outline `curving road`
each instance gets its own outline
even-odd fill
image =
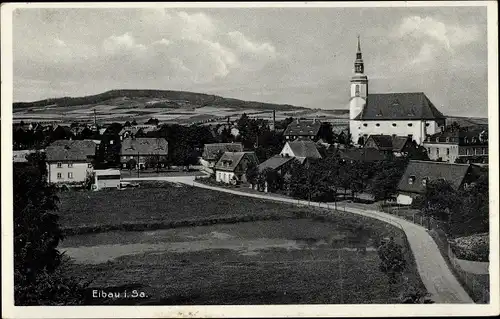
[[[422,280],[427,290],[431,295],[435,303],[449,303],[453,304],[474,303],[473,301],[457,280],[447,265],[436,244],[425,228],[395,216],[375,210],[345,206],[345,211],[378,219],[398,227],[404,231],[408,239],[409,244],[415,258],[418,270]],[[324,203],[301,201],[284,197],[280,197],[264,194],[256,194],[202,184],[194,181],[194,176],[178,176],[176,177],[149,177],[137,179],[132,178],[123,180],[163,180],[171,182],[189,185],[237,195],[269,200],[298,205],[307,205],[326,208],[326,204]]]

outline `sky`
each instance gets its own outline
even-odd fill
[[[409,92],[424,92],[444,114],[487,117],[487,23],[485,7],[416,7],[410,8],[156,8],[134,9],[77,8],[57,9],[16,9],[13,15],[14,101],[31,101],[55,97],[96,94],[113,89],[155,89],[191,91],[241,99],[325,109],[347,109],[349,101],[349,80],[353,73],[357,37],[359,33],[370,93]]]

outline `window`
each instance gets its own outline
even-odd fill
[[[73,178],[73,173],[72,172],[68,172],[68,178],[71,179]]]
[[[395,127],[398,125],[396,123],[392,123],[392,126]]]
[[[412,140],[413,140],[413,134],[408,134],[408,138]]]
[[[72,168],[73,167],[73,163],[69,162],[71,163],[68,163],[68,168]]]
[[[448,137],[446,137],[446,142],[449,142],[450,140],[450,138]]]
[[[472,153],[470,148],[469,148],[467,149],[466,150],[466,155],[471,155],[471,153]]]
[[[426,126],[427,128],[430,124],[431,123],[426,123],[425,127]]]
[[[431,155],[431,148],[428,148],[427,150],[429,155],[430,153]]]
[[[449,156],[450,154],[450,148],[447,148],[446,154]]]
[[[412,185],[415,181],[416,179],[417,178],[413,175],[411,175],[408,180],[408,184]]]
[[[429,177],[424,177],[422,180],[422,186],[426,187],[427,186],[428,178]]]
[[[439,156],[439,148],[436,148],[436,155]]]
[[[408,127],[412,127],[414,125],[412,123],[408,123]]]
[[[367,127],[369,125],[365,123],[365,124],[362,125],[365,127]]]
[[[381,125],[378,123],[376,123],[376,127],[379,127]]]
[[[57,173],[57,179],[61,179],[62,177],[62,173]]]
[[[360,94],[360,87],[359,85],[355,85],[355,96],[359,96]]]
[[[57,168],[61,168],[62,167],[62,163],[60,162],[57,163]]]

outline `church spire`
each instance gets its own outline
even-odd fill
[[[358,34],[357,39],[357,46],[356,59],[354,65],[355,73],[360,73],[360,74],[364,73],[364,65],[362,57],[360,42],[360,37]]]

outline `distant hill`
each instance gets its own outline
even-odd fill
[[[54,98],[31,102],[19,102],[13,103],[13,109],[18,109],[34,107],[43,107],[47,106],[56,107],[61,107],[85,105],[102,103],[113,99],[124,98],[140,98],[163,99],[157,103],[148,103],[147,107],[165,107],[169,108],[194,107],[212,106],[213,107],[225,107],[237,109],[256,109],[285,111],[300,110],[306,108],[285,104],[276,104],[250,101],[246,101],[214,95],[182,91],[158,90],[111,90],[100,94],[81,97],[72,97]]]

